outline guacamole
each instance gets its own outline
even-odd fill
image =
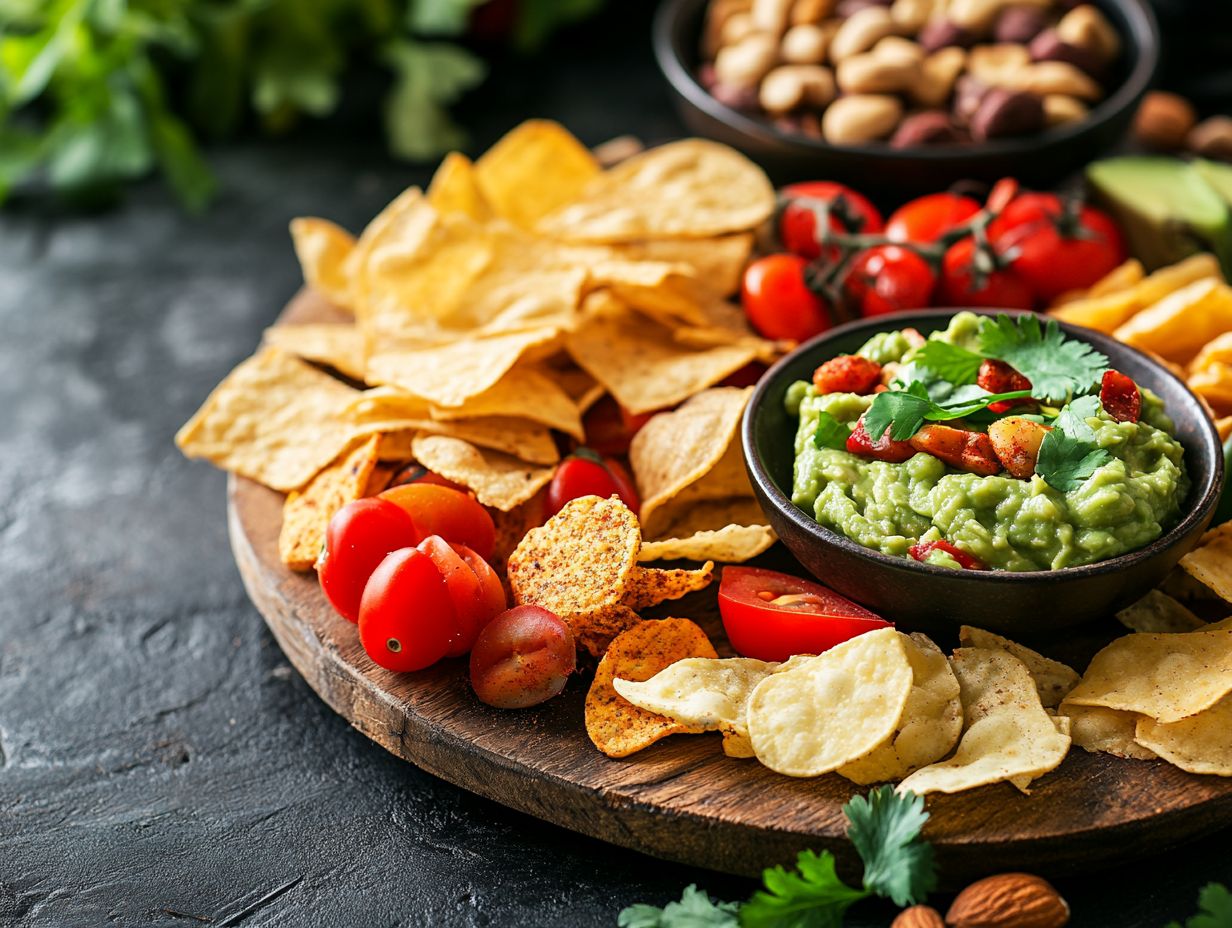
[[[923,450],[900,462],[875,459],[814,440],[824,413],[848,427],[856,426],[875,400],[875,393],[821,392],[812,384],[799,381],[787,391],[787,410],[800,418],[795,440],[793,501],[823,525],[869,548],[891,555],[911,557],[940,566],[962,567],[945,549],[925,543],[942,541],[979,560],[986,568],[1019,571],[1056,569],[1093,563],[1142,547],[1158,537],[1175,520],[1188,489],[1182,451],[1158,397],[1139,387],[1141,408],[1136,421],[1119,421],[1091,396],[1073,409],[1095,412],[1074,421],[1093,452],[1089,474],[1069,475],[1074,487],[1061,491],[1037,472],[1020,479],[1003,470],[991,475],[967,472]],[[876,334],[857,354],[887,367],[884,380],[897,377],[890,390],[903,389],[905,380],[928,379],[916,362],[920,338],[910,339],[902,331]],[[978,351],[981,317],[963,312],[932,339]],[[1029,398],[1017,411],[1048,430],[1066,423],[1058,418],[1066,404]],[[943,425],[984,432],[996,415],[985,411]],[[937,382],[928,383],[929,395],[942,396],[954,389],[970,391],[974,388]]]

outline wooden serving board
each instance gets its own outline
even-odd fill
[[[856,867],[840,808],[859,788],[836,775],[798,780],[773,773],[755,761],[726,758],[718,735],[674,736],[626,760],[603,757],[590,743],[583,726],[583,703],[590,673],[577,674],[561,696],[534,710],[504,711],[484,706],[470,692],[463,660],[450,660],[416,674],[393,674],[374,665],[362,651],[355,626],[336,615],[323,598],[313,574],[296,574],[283,567],[276,552],[283,496],[243,478],[231,478],[228,496],[231,543],[246,589],[290,661],[325,702],[367,736],[395,754],[456,785],[557,825],[658,857],[737,874],[756,875],[766,866],[791,862],[800,849],[831,849],[848,871]],[[927,797],[932,817],[924,832],[936,848],[944,881],[954,885],[988,873],[1019,869],[1051,876],[1101,867],[1144,856],[1232,824],[1232,780],[1189,775],[1164,762],[1131,761],[1073,750],[1061,768],[1037,781],[1028,797],[1003,782],[958,794]],[[691,617],[704,627],[723,654],[726,646],[712,588],[648,613]],[[297,321],[326,319],[321,303],[300,302],[290,315]],[[763,557],[768,566],[788,567],[790,556],[774,551]],[[1118,632],[1110,621],[1106,638]]]

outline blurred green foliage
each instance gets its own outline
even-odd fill
[[[126,183],[158,169],[187,209],[200,211],[210,200],[216,185],[197,147],[200,138],[219,139],[235,133],[252,114],[268,132],[286,132],[301,116],[322,117],[336,109],[347,69],[358,62],[377,62],[391,73],[384,109],[387,140],[395,156],[425,160],[463,144],[465,135],[449,116],[448,106],[481,82],[487,70],[481,58],[447,39],[467,34],[475,8],[491,1],[508,13],[508,42],[521,51],[534,51],[558,25],[590,15],[603,0],[0,0],[0,202],[17,185],[37,178],[73,200],[98,201],[114,196]]]

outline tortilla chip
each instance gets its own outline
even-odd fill
[[[1232,437],[1232,415],[1217,418],[1215,424],[1221,441],[1226,442]]]
[[[680,324],[700,325],[706,320],[699,305],[705,298],[705,287],[694,277],[688,265],[645,261],[601,260],[589,266],[588,290],[606,289],[617,300],[626,306],[646,312],[670,328]]]
[[[720,529],[696,532],[684,537],[672,537],[644,542],[637,558],[641,562],[660,560],[682,559],[699,561],[712,560],[727,563],[740,563],[748,560],[767,550],[777,539],[770,526],[729,524]]]
[[[1138,719],[1135,737],[1139,744],[1189,773],[1232,777],[1232,697],[1225,697],[1209,708],[1191,717],[1167,724],[1145,717]]]
[[[1188,379],[1187,384],[1192,391],[1205,399],[1217,415],[1227,415],[1232,409],[1232,364],[1213,362],[1194,372]]]
[[[428,470],[470,489],[481,504],[503,511],[509,511],[532,497],[550,481],[555,471],[555,466],[537,467],[528,465],[514,457],[498,452],[483,450],[459,438],[421,433],[415,437],[412,447],[413,458]]]
[[[362,382],[365,371],[365,340],[361,331],[356,326],[337,324],[299,324],[273,326],[265,330],[263,340],[266,345],[271,345],[305,360],[330,367],[346,377]]]
[[[1205,623],[1180,602],[1160,590],[1152,590],[1135,603],[1117,613],[1117,619],[1125,626],[1133,631],[1147,633],[1182,633],[1198,630],[1204,627]]]
[[[1232,290],[1216,276],[1199,280],[1171,293],[1143,310],[1113,332],[1114,337],[1132,346],[1153,351],[1172,361],[1183,364],[1191,360],[1201,348],[1218,335],[1232,329]]]
[[[377,495],[388,487],[395,474],[400,470],[402,465],[379,463],[373,467],[366,485],[362,494],[363,498]],[[382,433],[379,437],[385,439]]]
[[[1052,311],[1051,315],[1062,321],[1097,329],[1106,333],[1112,333],[1142,310],[1185,286],[1203,278],[1220,276],[1219,264],[1211,254],[1201,253],[1170,266],[1159,269],[1131,288],[1123,290],[1112,290],[1106,293],[1089,293],[1087,298],[1070,302]]]
[[[755,236],[751,233],[739,233],[715,238],[692,239],[682,238],[661,238],[630,242],[612,246],[622,257],[635,261],[650,261],[683,264],[691,268],[697,281],[712,293],[719,296],[728,296],[739,291],[744,267],[751,257]]]
[[[1145,269],[1140,261],[1134,258],[1130,258],[1107,274],[1089,288],[1069,291],[1062,294],[1053,301],[1050,308],[1054,309],[1080,300],[1105,296],[1131,289],[1145,278]]]
[[[1216,363],[1232,365],[1232,331],[1228,331],[1214,338],[1204,346],[1190,364],[1190,370],[1196,372]]]
[[[592,180],[600,175],[599,164],[589,150],[559,124],[545,120],[529,120],[514,128],[483,155],[475,165],[475,177],[484,196],[498,214],[523,228],[532,228],[539,219],[556,209],[575,200]]]
[[[283,564],[296,571],[305,571],[312,568],[323,547],[328,524],[333,515],[346,504],[364,496],[378,459],[381,436],[375,435],[318,473],[301,491],[291,491],[283,505],[283,519],[279,537],[279,554]]]
[[[187,457],[207,459],[217,466],[285,492],[299,488],[346,449],[357,435],[343,413],[359,392],[279,349],[267,347],[237,366],[210,395],[200,409],[176,434],[176,444]]]
[[[717,656],[705,633],[689,619],[668,618],[663,620],[638,622],[615,638],[600,662],[585,702],[585,722],[588,735],[600,751],[612,758],[626,757],[669,735],[679,733],[700,733],[703,729],[696,725],[686,725],[634,706],[618,694],[612,682],[617,678],[637,682],[648,680],[677,661],[695,657],[713,658]]]
[[[441,213],[459,212],[476,220],[485,220],[490,217],[492,211],[478,185],[474,166],[465,155],[455,151],[446,155],[432,178],[426,195],[430,204]]]
[[[665,601],[678,599],[688,594],[705,588],[714,580],[713,563],[709,561],[701,568],[696,570],[676,569],[665,570],[653,568],[635,567],[629,575],[622,600],[622,604],[636,611],[656,605]]]
[[[1046,708],[1054,708],[1059,705],[1065,696],[1079,681],[1079,674],[1067,665],[1043,656],[1033,650],[994,633],[969,626],[962,626],[960,630],[960,643],[965,647],[1006,651],[1019,659],[1027,668],[1036,686],[1042,705]]]
[[[1071,720],[1070,732],[1073,744],[1091,753],[1106,753],[1123,758],[1149,760],[1155,757],[1155,753],[1135,742],[1135,733],[1138,719],[1142,717],[1134,713],[1094,706],[1084,706],[1064,704],[1059,709]]]
[[[665,237],[698,238],[752,230],[772,215],[775,203],[774,190],[759,166],[729,147],[706,140],[692,139],[664,145],[635,156],[606,171],[588,183],[578,200],[543,217],[538,224],[539,231],[571,242],[626,242]]]
[[[432,406],[429,415],[440,422],[494,416],[523,418],[565,433],[581,442],[585,439],[578,405],[546,371],[535,365],[521,363],[516,365],[495,385],[483,393],[470,398],[461,405],[452,407]]]
[[[1226,602],[1232,602],[1232,521],[1207,532],[1202,538],[1198,547],[1186,554],[1180,561],[1181,568]]]
[[[347,269],[347,262],[356,245],[356,239],[342,228],[326,220],[317,218],[296,218],[290,222],[290,231],[294,248],[307,284],[340,308],[350,309],[350,276]]]

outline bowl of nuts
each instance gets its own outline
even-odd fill
[[[964,179],[989,180],[1012,175],[1036,185],[1049,185],[1121,141],[1154,74],[1159,60],[1158,25],[1144,0],[664,0],[655,21],[654,50],[688,128],[746,151],[780,181],[822,176],[874,190],[886,198],[940,189]]]

